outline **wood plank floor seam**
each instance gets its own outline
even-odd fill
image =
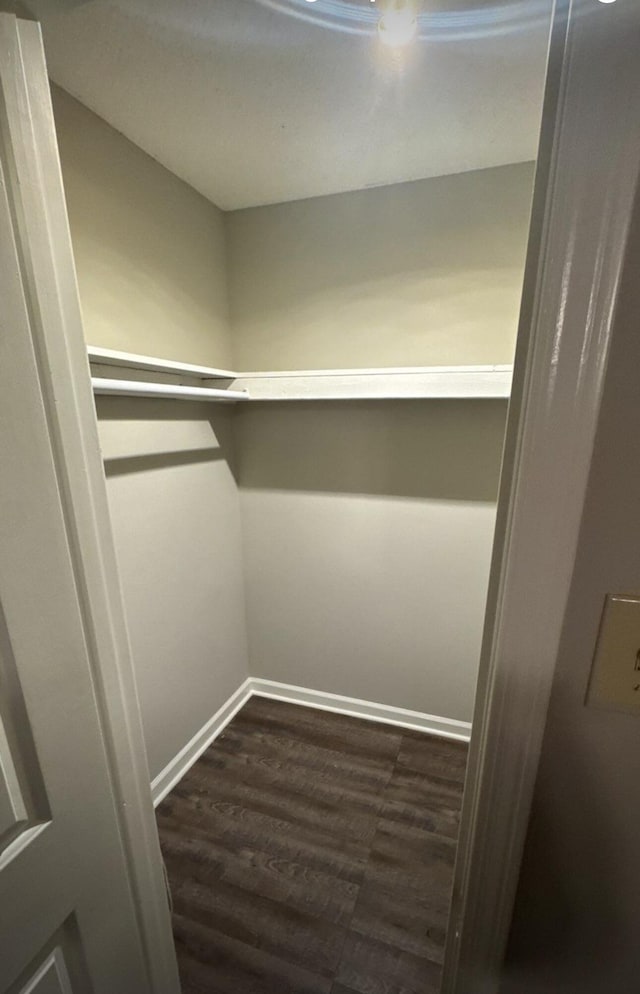
[[[353,923],[361,893],[362,885],[360,885],[357,890],[354,907],[350,917],[348,926],[345,934],[343,946],[343,953],[348,938],[348,934],[352,929]],[[402,743],[402,737],[400,737],[397,753],[394,762],[394,766],[390,771],[388,779],[383,790],[384,791],[390,782],[401,751]],[[376,825],[376,831],[377,829],[381,818],[379,815]],[[371,850],[371,846],[367,855],[367,863],[370,856]]]
[[[184,994],[438,994],[467,752],[465,744],[391,726],[254,696],[157,809],[158,828],[174,901],[174,932]]]

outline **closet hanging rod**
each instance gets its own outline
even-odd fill
[[[121,395],[133,397],[157,397],[208,402],[215,402],[228,403],[249,400],[249,395],[246,391],[230,390],[197,387],[122,379],[109,379],[93,377],[91,381],[94,395]]]

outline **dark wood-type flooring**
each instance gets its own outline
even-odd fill
[[[439,987],[467,746],[416,732],[254,696],[157,810],[161,843],[172,891],[174,932],[184,994],[436,994]]]

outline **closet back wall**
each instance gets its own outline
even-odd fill
[[[499,401],[395,401],[253,405],[237,409],[235,420],[244,537],[250,668],[254,676],[463,721],[471,721],[491,553],[506,404]],[[534,164],[524,163],[397,185],[227,213],[231,313],[236,361],[244,369],[346,368],[374,366],[508,364],[513,361],[527,239]]]
[[[528,162],[395,185],[225,213],[228,236],[231,316],[236,367],[246,370],[391,367],[442,365],[505,364],[513,362],[535,165]]]
[[[239,504],[235,481],[229,409],[182,402],[99,397],[97,411],[110,505],[152,778],[167,766],[247,677],[247,659]],[[86,334],[90,344],[213,365],[230,365],[223,230],[220,211],[61,90],[54,89],[54,106]]]
[[[237,409],[235,421],[244,539],[251,675],[466,722],[471,721],[495,520],[495,507],[506,414],[504,401],[439,401],[252,404]]]

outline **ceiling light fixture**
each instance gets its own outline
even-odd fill
[[[378,25],[379,38],[387,46],[393,48],[400,48],[406,46],[414,40],[418,32],[418,14],[419,4],[418,0],[387,0],[385,7]]]

